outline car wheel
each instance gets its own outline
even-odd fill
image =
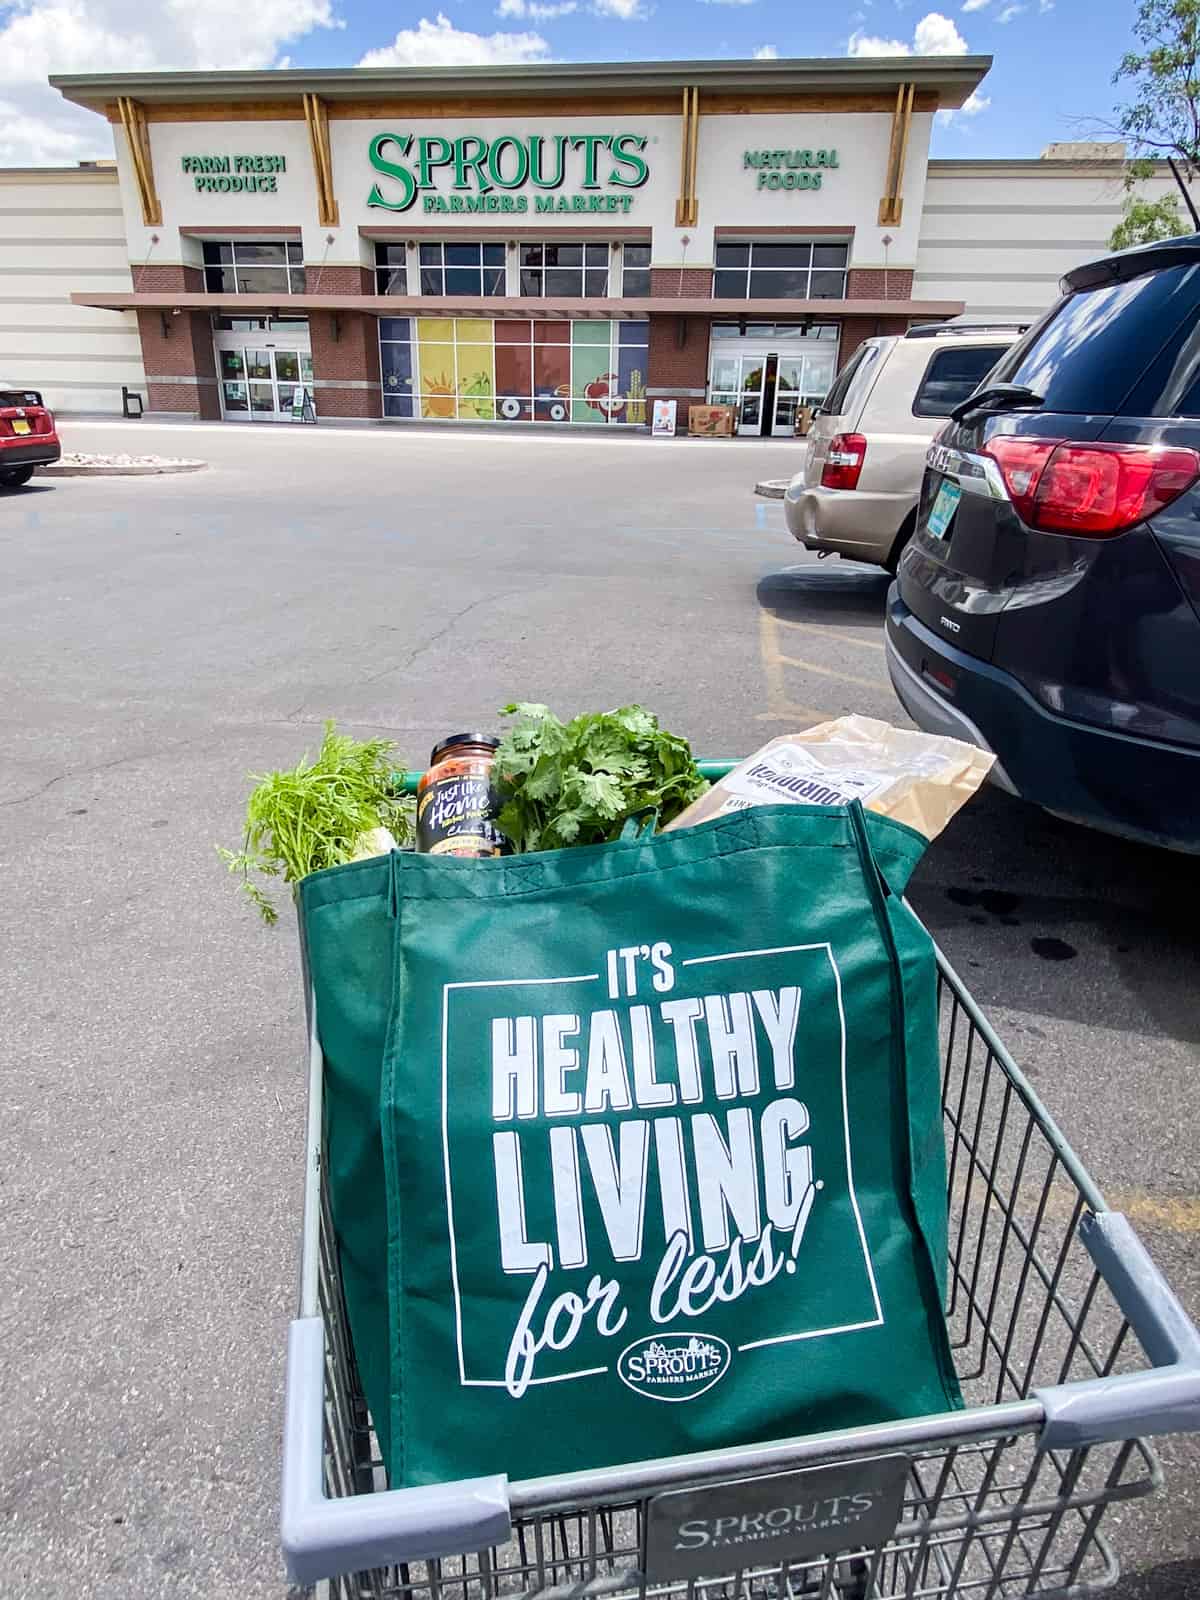
[[[25,485],[30,481],[34,473],[34,465],[8,468],[0,468],[0,487],[11,488],[17,488]]]
[[[888,555],[882,564],[884,568],[892,577],[896,576],[899,563],[905,549],[915,530],[915,510],[904,521]]]

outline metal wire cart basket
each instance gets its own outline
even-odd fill
[[[290,1330],[282,1494],[283,1545],[291,1577],[329,1596],[398,1600],[683,1596],[688,1600],[916,1600],[1090,1595],[1115,1581],[1119,1564],[1103,1527],[1110,1504],[1157,1490],[1161,1474],[1147,1436],[1200,1429],[1200,1337],[1124,1217],[1106,1208],[1102,1196],[953,970],[939,957],[939,994],[950,1219],[949,1322],[966,1410],[757,1445],[518,1482],[492,1476],[428,1488],[387,1491],[349,1340],[322,1172],[322,1053],[312,1037],[300,1311]]]

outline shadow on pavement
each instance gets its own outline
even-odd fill
[[[1126,1577],[1106,1592],[1111,1600],[1196,1600],[1200,1595],[1200,1558],[1165,1563],[1139,1574]]]
[[[1200,858],[1134,844],[1057,819],[987,785],[931,846],[914,878],[909,895],[922,918],[982,1002],[1021,1007],[1024,996],[1036,987],[1036,1009],[1044,1014],[1122,1029],[1146,1025],[1180,1040],[1200,1040],[1200,1016],[1194,999],[1200,982]]]
[[[756,592],[759,605],[786,620],[829,623],[844,626],[878,627],[882,622],[887,592],[891,579],[883,569],[831,559],[819,565],[795,566],[768,574],[759,581]]]

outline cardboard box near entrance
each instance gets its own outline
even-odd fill
[[[689,434],[710,437],[732,437],[736,427],[736,407],[729,405],[691,405],[688,415]]]

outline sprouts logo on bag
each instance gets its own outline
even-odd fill
[[[730,1347],[723,1339],[676,1334],[642,1337],[622,1352],[618,1362],[618,1375],[629,1388],[648,1397],[668,1401],[686,1401],[709,1390],[728,1370],[731,1359]]]
[[[459,1382],[503,1389],[515,1400],[542,1383],[606,1380],[653,1400],[696,1401],[745,1359],[768,1360],[796,1343],[882,1325],[884,1316],[855,1191],[846,1085],[846,1044],[841,974],[829,943],[684,953],[661,940],[597,951],[596,972],[541,977],[467,980],[443,986],[442,1133]]]

